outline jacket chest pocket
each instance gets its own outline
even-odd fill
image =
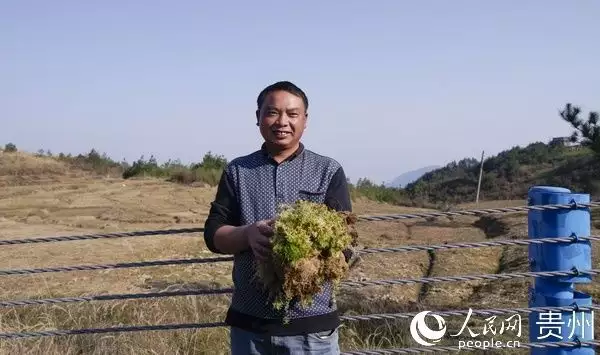
[[[303,200],[315,203],[324,203],[326,194],[326,191],[322,190],[315,190],[311,191],[307,190],[299,190],[298,193],[298,198],[299,200]]]

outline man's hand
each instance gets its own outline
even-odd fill
[[[273,230],[272,226],[274,222],[273,218],[268,220],[263,220],[255,222],[247,227],[245,233],[249,246],[256,258],[262,261],[268,257],[271,251],[272,247],[270,238],[273,234]]]

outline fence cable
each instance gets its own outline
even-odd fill
[[[471,216],[497,214],[501,214],[533,211],[556,210],[562,209],[585,208],[600,207],[600,201],[594,201],[589,203],[578,203],[574,202],[569,204],[558,204],[538,205],[496,208],[463,210],[451,211],[422,212],[406,214],[397,214],[366,216],[359,216],[358,219],[369,221],[383,221],[407,219],[443,217],[458,216]]]
[[[197,329],[222,327],[227,325],[223,322],[213,322],[209,323],[187,323],[155,325],[135,326],[125,326],[101,328],[88,328],[68,330],[52,330],[28,332],[6,333],[0,333],[0,339],[12,339],[55,336],[91,334],[117,333],[143,331],[164,330],[193,329]]]
[[[156,325],[134,326],[125,326],[101,328],[91,328],[41,331],[6,333],[0,333],[0,339],[11,339],[56,336],[91,334],[116,333],[140,331],[161,330],[192,329],[212,328],[221,327],[228,327],[224,322],[210,322],[206,323],[183,323]],[[473,310],[471,314],[491,315],[525,312],[523,313],[561,311],[582,311],[600,309],[600,305],[592,305],[590,306],[536,307],[524,308]],[[406,318],[413,317],[417,313],[398,313],[396,314],[372,314],[353,316],[340,316],[341,320],[346,321],[357,321],[391,319]],[[470,311],[464,310],[457,310],[455,311],[432,311],[438,315],[443,316],[466,315]]]
[[[516,273],[494,274],[471,275],[421,278],[401,279],[388,279],[368,281],[341,281],[341,286],[348,288],[359,288],[371,286],[387,286],[408,284],[440,282],[459,281],[490,280],[504,280],[517,278],[536,277],[565,276],[579,276],[587,274],[594,275],[600,274],[600,269],[580,270],[565,272],[560,271],[544,272],[526,272]],[[234,288],[215,288],[217,289],[193,290],[169,291],[146,293],[117,294],[75,297],[17,300],[0,301],[0,307],[12,307],[17,306],[83,302],[94,301],[123,300],[134,299],[155,298],[177,296],[193,296],[202,295],[233,294]]]
[[[235,290],[232,288],[221,288],[217,289],[191,290],[164,291],[140,293],[96,295],[73,297],[16,300],[0,301],[0,308],[4,308],[35,305],[46,305],[70,303],[78,303],[98,301],[128,300],[139,299],[146,299],[187,296],[194,296],[217,295],[230,294]],[[500,315],[518,312],[527,313],[536,312],[600,310],[600,305],[585,306],[539,307],[517,308],[496,308],[472,310],[472,314],[481,315]],[[358,315],[349,315],[341,316],[341,319],[351,321],[397,319],[413,318],[419,312],[406,312],[404,313],[389,313]],[[456,316],[467,315],[470,310],[450,310],[446,311],[431,311],[441,316]]]
[[[148,230],[144,231],[120,232],[112,233],[94,234],[63,236],[56,236],[5,240],[0,240],[0,246],[8,245],[43,243],[84,240],[107,239],[114,239],[128,237],[151,236],[155,236],[177,234],[198,233],[204,231],[204,228],[182,228],[180,229]]]
[[[600,241],[600,237],[596,236],[581,237],[577,236],[571,237],[554,237],[531,239],[513,239],[478,242],[468,242],[450,243],[438,245],[411,245],[396,247],[367,248],[358,250],[358,254],[368,254],[392,252],[428,251],[433,250],[460,249],[467,248],[494,247],[497,246],[521,246],[533,244],[538,244],[551,243],[555,244],[562,243],[571,243],[581,241]]]
[[[0,308],[14,307],[32,305],[46,305],[51,304],[76,303],[98,301],[125,300],[158,298],[182,296],[194,296],[209,295],[230,294],[233,292],[233,288],[221,288],[219,289],[191,290],[165,291],[141,293],[119,294],[98,295],[75,297],[52,298],[38,299],[11,300],[5,301],[0,301]]]
[[[588,270],[556,271],[539,272],[527,272],[492,274],[428,277],[420,278],[390,279],[366,281],[344,281],[340,284],[348,287],[381,286],[424,283],[466,281],[493,280],[503,280],[516,278],[537,277],[570,276],[597,275],[600,271],[600,269],[590,269]],[[30,269],[0,270],[0,275],[19,275],[58,272],[89,270],[113,269],[129,267],[140,267],[162,265],[169,265],[192,264],[200,262],[215,262],[207,259],[182,259],[178,260],[173,260],[146,262],[127,263],[102,265],[74,266],[50,268]]]
[[[24,275],[44,273],[80,271],[93,270],[97,270],[118,269],[140,267],[161,266],[174,265],[197,264],[212,263],[226,261],[231,261],[232,257],[210,257],[208,258],[171,259],[122,263],[108,264],[84,265],[67,266],[29,269],[18,269],[0,270],[0,276],[11,275]]]
[[[553,312],[574,311],[579,312],[596,310],[600,310],[600,305],[596,304],[588,306],[576,306],[578,305],[567,306],[515,308],[497,308],[483,309],[461,310],[450,310],[442,311],[432,310],[430,313],[445,317],[458,316],[465,316],[469,314],[486,316],[493,315],[502,315],[518,313],[523,313],[528,314],[536,312]],[[377,314],[355,315],[346,315],[340,316],[341,319],[347,321],[359,321],[382,320],[387,320],[410,319],[417,315],[420,312],[407,312],[403,313],[387,313]]]
[[[404,252],[474,248],[504,246],[520,246],[532,244],[555,243],[570,243],[580,241],[600,241],[600,237],[596,236],[582,237],[573,236],[575,237],[561,237],[530,239],[516,240],[503,240],[479,242],[457,243],[451,243],[439,245],[414,245],[395,247],[369,248],[357,250],[357,254],[370,254],[394,252]],[[140,267],[211,263],[232,261],[235,259],[231,256],[221,256],[217,257],[180,259],[171,259],[109,264],[82,265],[27,269],[0,270],[0,276],[15,275],[25,275],[43,273],[81,271],[117,269]]]
[[[153,325],[135,326],[127,326],[100,328],[66,329],[27,332],[5,333],[0,333],[0,339],[14,339],[53,336],[58,336],[88,334],[121,333],[126,332],[160,330],[193,329],[228,327],[224,322],[210,322],[208,323],[184,323]],[[488,315],[494,315],[523,312],[526,313],[539,312],[582,311],[600,309],[600,305],[582,306],[578,306],[551,307],[509,308],[497,308],[477,310],[473,310],[471,314]],[[395,314],[368,314],[356,316],[340,316],[341,320],[355,321],[393,319],[413,317],[417,313],[397,313]],[[466,315],[470,311],[462,310],[456,310],[454,311],[433,311],[436,315],[445,316]],[[347,354],[370,354],[367,352],[352,352]],[[396,351],[407,351],[407,349],[395,349],[396,353],[401,354],[405,353]],[[435,350],[434,346],[425,349]],[[443,347],[446,348],[454,348],[452,347]]]
[[[383,286],[400,285],[417,284],[421,283],[426,284],[437,282],[475,281],[488,280],[504,280],[521,278],[534,277],[574,276],[595,275],[600,274],[600,269],[591,269],[587,270],[559,271],[533,272],[522,272],[512,273],[490,274],[469,275],[457,276],[447,276],[431,277],[417,278],[395,279],[389,279],[366,281],[345,281],[340,284],[344,286],[354,288],[369,286]]]
[[[401,214],[393,214],[371,215],[357,216],[357,220],[370,221],[386,221],[395,220],[436,218],[434,217],[469,216],[514,213],[518,212],[552,210],[578,208],[591,208],[600,206],[600,201],[594,201],[589,203],[581,203],[561,204],[539,205],[511,207],[484,209],[461,210],[444,212],[440,211],[430,212],[424,212]],[[175,234],[198,233],[203,232],[205,228],[185,228],[181,229],[172,229],[140,231],[94,234],[66,236],[46,237],[20,239],[0,240],[0,246],[8,245],[57,242],[100,239],[111,239],[128,237],[147,236],[170,235]]]

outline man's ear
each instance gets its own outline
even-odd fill
[[[256,110],[255,114],[256,116],[256,125],[259,126],[259,120],[260,110]]]

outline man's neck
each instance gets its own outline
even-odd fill
[[[265,147],[270,156],[278,163],[280,163],[285,160],[291,156],[299,149],[300,145],[301,144],[296,144],[295,146],[288,148],[281,149],[281,148],[274,146],[273,146],[266,142]]]

